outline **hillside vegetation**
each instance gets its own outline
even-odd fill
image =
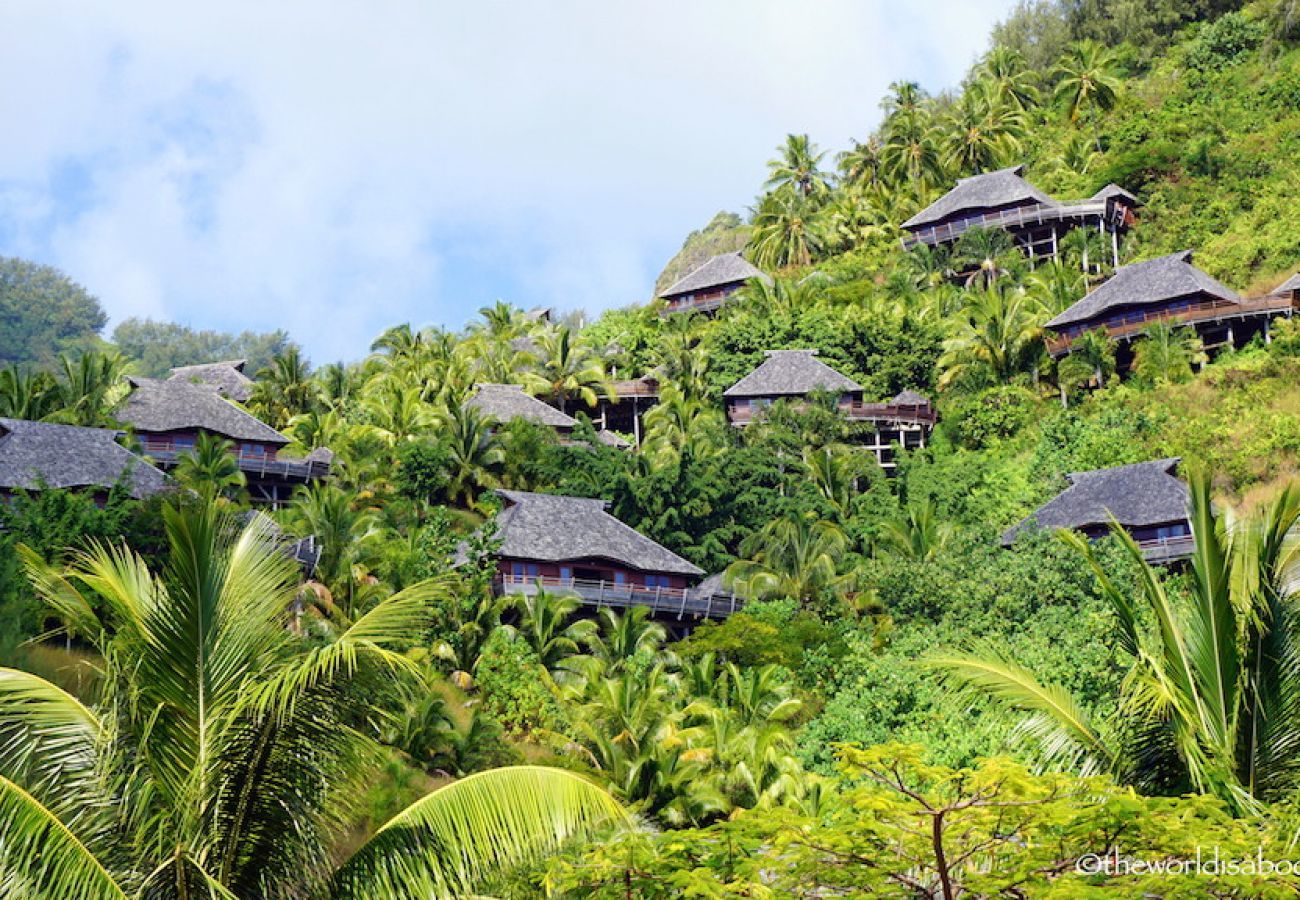
[[[44,491],[0,508],[0,612],[7,659],[63,684],[123,729],[93,794],[48,805],[84,843],[42,857],[49,822],[0,780],[0,825],[25,839],[0,848],[0,884],[32,885],[35,872],[139,885],[159,871],[186,887],[215,882],[241,896],[409,896],[456,888],[517,896],[618,897],[741,896],[1289,896],[1289,878],[1253,872],[1097,874],[1075,866],[1086,853],[1184,861],[1211,846],[1230,859],[1289,859],[1300,797],[1300,638],[1292,531],[1300,521],[1300,327],[1276,322],[1272,341],[1210,356],[1193,333],[1152,328],[1122,378],[1107,339],[1088,340],[1061,362],[1046,355],[1042,324],[1109,275],[1109,254],[1075,231],[1057,262],[1031,266],[1002,232],[972,231],[951,251],[902,250],[900,224],[962,177],[1016,164],[1054,197],[1083,198],[1114,181],[1143,201],[1124,261],[1192,248],[1198,265],[1241,291],[1266,291],[1300,266],[1300,12],[1293,1],[1028,1],[995,30],[991,48],[957,89],[932,97],[907,81],[890,87],[879,128],[834,156],[801,134],[780,143],[748,217],[721,214],[689,239],[658,280],[658,291],[713,254],[739,249],[775,278],[751,282],[713,317],[662,314],[661,303],[610,310],[579,330],[497,303],[459,332],[394,325],[359,363],[311,368],[296,349],[245,336],[222,344],[271,351],[247,407],[293,440],[292,451],[331,448],[335,474],[272,515],[289,535],[318,537],[323,552],[306,588],[269,562],[279,606],[235,596],[261,616],[233,632],[246,680],[179,641],[134,640],[134,610],[205,596],[183,560],[223,567],[235,552],[204,530],[250,503],[226,447],[205,446],[175,472],[188,493],[144,503]],[[603,498],[612,513],[749,598],[735,615],[681,631],[640,611],[585,611],[561,591],[508,599],[493,594],[492,526],[501,488]],[[1083,470],[1178,456],[1191,489],[1196,558],[1183,569],[1152,569],[1129,539],[1027,534],[1005,549],[999,537]],[[903,453],[889,477],[830,398],[774,406],[743,430],[725,421],[721,393],[780,348],[809,348],[879,401],[910,389],[934,398],[940,421],[926,447]],[[0,414],[111,426],[125,360],[101,349],[37,375],[15,367],[0,374]],[[588,778],[536,782],[573,803],[552,831],[526,787],[456,807],[459,835],[398,813],[435,783],[527,760]],[[649,374],[661,388],[634,450],[600,441],[590,417],[618,380]],[[571,440],[526,422],[492,423],[469,400],[477,383],[512,383],[579,418]],[[175,684],[218,675],[237,701],[216,726],[215,762],[189,768],[192,709]],[[42,798],[86,771],[33,764],[50,733],[36,728],[0,745],[0,774]],[[608,795],[648,825],[552,850],[554,839],[612,819]],[[141,555],[124,578],[104,576],[114,561],[74,550],[120,538]],[[0,705],[16,717],[53,689],[24,680]],[[263,772],[275,802],[222,805]],[[219,814],[191,816],[191,797],[211,798]],[[180,357],[139,349],[137,366]],[[16,645],[51,628],[65,640]],[[293,822],[293,840],[263,840]]]

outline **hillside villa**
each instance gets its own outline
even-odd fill
[[[874,433],[866,448],[872,450],[881,466],[888,472],[895,467],[895,448],[912,449],[923,447],[936,421],[930,401],[915,391],[904,391],[887,403],[864,403],[862,386],[818,359],[816,349],[769,350],[763,362],[724,392],[727,419],[735,427],[745,427],[760,417],[777,400],[800,402],[817,393],[837,395],[836,407],[850,422],[874,424]]]
[[[1068,355],[1074,341],[1083,333],[1104,328],[1107,335],[1121,346],[1121,368],[1126,363],[1130,344],[1155,322],[1192,326],[1208,348],[1242,346],[1258,334],[1269,340],[1269,321],[1277,315],[1292,316],[1300,298],[1290,280],[1265,297],[1248,301],[1192,264],[1192,250],[1183,251],[1117,268],[1113,276],[1045,324],[1053,336],[1047,338],[1048,353],[1057,358]]]
[[[1046,194],[1023,178],[1023,164],[1017,166],[960,179],[953,189],[901,224],[907,235],[902,239],[905,250],[919,245],[948,246],[956,243],[967,231],[977,228],[995,228],[1007,231],[1032,262],[1042,258],[1058,258],[1061,238],[1075,228],[1090,228],[1108,236],[1113,263],[1118,267],[1121,239],[1136,222],[1134,211],[1141,205],[1135,196],[1114,184],[1109,184],[1087,199],[1060,201]]]
[[[132,377],[130,394],[114,414],[119,420],[129,425],[140,443],[142,452],[164,470],[174,466],[181,455],[195,448],[199,434],[208,433],[233,442],[233,454],[246,479],[250,500],[278,507],[291,499],[294,489],[329,475],[332,456],[331,452],[321,447],[301,459],[281,457],[281,449],[290,443],[289,439],[221,395],[212,385],[179,380],[159,380]]]
[[[1070,529],[1080,532],[1092,540],[1109,534],[1112,520],[1125,529],[1140,546],[1149,562],[1162,564],[1183,560],[1191,555],[1194,546],[1189,519],[1189,493],[1186,485],[1175,476],[1180,459],[1170,458],[1104,469],[1068,474],[1069,487],[1002,535],[1002,545],[1010,547],[1019,535],[1034,530]]]
[[[525,392],[521,384],[508,384],[481,383],[475,386],[474,392],[466,402],[468,406],[478,409],[491,420],[499,424],[505,424],[515,420],[522,420],[554,430],[562,443],[571,442],[573,430],[578,424],[576,419]],[[602,426],[597,435],[601,443],[620,449],[627,449],[630,445],[627,441]]]
[[[746,260],[740,251],[714,256],[684,276],[660,294],[659,298],[666,303],[665,312],[691,312],[714,313],[730,297],[754,278],[769,283],[771,278]]]
[[[586,607],[648,606],[656,614],[679,618],[726,616],[741,604],[735,595],[704,593],[698,587],[704,571],[609,514],[605,500],[501,490],[504,506],[497,518],[496,591],[506,594],[530,594],[541,588],[578,597]]]

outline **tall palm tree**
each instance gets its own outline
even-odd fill
[[[830,188],[829,177],[821,170],[820,165],[826,154],[820,151],[807,134],[800,135],[790,134],[779,149],[779,156],[767,162],[769,177],[765,186],[772,191],[786,190],[796,192],[805,197],[819,196],[828,192]]]
[[[668,383],[661,388],[659,402],[645,414],[645,436],[642,447],[643,455],[657,467],[675,465],[687,452],[697,459],[708,458],[723,452],[726,446],[726,421],[716,404],[698,395],[689,397],[676,384]]]
[[[1037,105],[1040,98],[1035,82],[1037,78],[1036,73],[1029,69],[1022,55],[1016,50],[1006,47],[996,47],[990,51],[976,68],[976,76],[991,87],[995,98],[1020,110],[1027,110]]]
[[[858,495],[858,481],[862,472],[856,454],[844,444],[828,444],[820,448],[806,447],[803,452],[803,462],[805,471],[820,496],[831,506],[838,521],[844,524],[851,515],[853,498]]]
[[[999,168],[1011,157],[1019,152],[1026,129],[1024,114],[1018,107],[1005,102],[995,93],[993,87],[981,80],[969,85],[944,119],[942,145],[945,163],[949,168],[961,171],[979,173]]]
[[[361,588],[362,574],[359,570],[370,557],[379,535],[379,523],[373,511],[356,508],[353,494],[329,482],[318,481],[298,491],[285,516],[294,533],[315,538],[321,550],[315,568],[315,578],[326,586],[335,600],[341,604],[344,615],[351,617],[355,611]]]
[[[291,344],[281,354],[277,354],[266,367],[259,371],[248,405],[261,417],[276,427],[284,427],[293,416],[306,412],[314,406],[316,398],[316,385],[311,377],[309,364],[296,345]]]
[[[499,471],[505,457],[501,442],[486,414],[476,407],[462,403],[449,405],[440,411],[437,418],[448,450],[450,474],[446,490],[449,502],[469,506],[480,491],[499,485]]]
[[[911,81],[895,81],[889,85],[888,92],[880,103],[881,109],[885,112],[887,119],[899,114],[907,115],[923,108],[927,99],[925,92],[917,82]]]
[[[125,547],[100,546],[75,557],[67,568],[56,571],[29,554],[25,562],[37,592],[69,630],[98,651],[102,675],[94,701],[86,702],[32,673],[0,668],[0,882],[8,895],[122,900],[129,896],[255,898],[460,896],[505,867],[552,852],[560,841],[624,818],[616,802],[601,789],[571,773],[534,767],[508,768],[473,776],[417,800],[369,836],[339,863],[331,853],[374,771],[378,750],[369,725],[390,709],[397,685],[415,674],[404,650],[427,624],[430,606],[442,590],[429,581],[388,598],[331,641],[310,644],[285,627],[297,584],[293,564],[278,552],[266,519],[255,519],[239,533],[210,506],[164,513],[171,561],[158,573]]]
[[[941,184],[946,179],[939,142],[939,134],[926,109],[898,113],[887,122],[881,156],[884,170],[894,184],[910,183],[917,192],[923,192]]]
[[[939,362],[941,387],[966,378],[997,384],[1009,383],[1016,374],[1025,371],[1033,354],[1041,348],[1042,310],[1021,290],[1005,290],[995,287],[970,293],[968,304],[956,324],[954,335],[947,340]]]
[[[821,598],[840,581],[840,566],[848,547],[848,538],[836,524],[801,514],[790,514],[774,520],[745,538],[740,547],[741,558],[727,569],[727,580],[749,596],[789,598],[808,603]]]
[[[614,397],[614,390],[600,354],[587,345],[565,325],[541,334],[537,342],[535,370],[525,375],[525,385],[534,393],[556,403],[562,412],[567,412],[571,401],[578,400],[593,408],[601,397]]]
[[[58,398],[53,379],[44,371],[28,371],[14,363],[0,370],[0,415],[11,418],[30,420],[40,420],[55,410]]]
[[[1064,107],[1072,123],[1092,113],[1109,111],[1115,105],[1121,85],[1117,72],[1117,61],[1112,51],[1095,41],[1085,40],[1073,44],[1051,74],[1055,80],[1054,99]]]
[[[1087,281],[1081,272],[1054,258],[1045,264],[1040,264],[1025,281],[1026,287],[1033,299],[1048,313],[1052,315],[1060,313],[1083,297],[1087,290]]]
[[[823,253],[826,245],[825,222],[821,206],[802,193],[791,191],[778,191],[764,195],[753,213],[749,246],[755,264],[765,270],[808,266]]]
[[[1158,573],[1145,561],[1142,548],[1116,524],[1112,529],[1138,576],[1135,589],[1113,578],[1103,567],[1087,539],[1071,532],[1062,535],[1086,560],[1115,615],[1114,641],[1130,666],[1110,719],[1096,721],[1061,687],[1041,684],[1030,672],[995,652],[978,656],[940,658],[933,663],[961,683],[974,687],[1022,716],[1022,729],[1037,739],[1046,761],[1086,771],[1108,770],[1146,792],[1213,792],[1240,812],[1293,793],[1300,784],[1294,749],[1300,737],[1300,635],[1294,601],[1300,555],[1300,486],[1293,484],[1249,516],[1215,515],[1207,473],[1197,472],[1191,479],[1191,520],[1194,543],[1190,581],[1184,602],[1175,602]]]
[[[992,287],[998,280],[1021,270],[1024,266],[1024,259],[1009,233],[999,228],[971,228],[962,235],[955,246],[952,257],[954,269],[965,276],[965,286]]]
[[[1208,358],[1201,340],[1193,328],[1187,327],[1178,327],[1166,322],[1155,322],[1144,330],[1142,339],[1137,342],[1134,351],[1133,370],[1138,377],[1151,384],[1162,385],[1184,381],[1191,377],[1194,366],[1204,365]]]
[[[204,432],[200,433],[193,448],[177,457],[176,465],[172,473],[177,482],[206,498],[229,497],[245,486],[246,479],[234,455],[234,444],[230,440]]]
[[[863,142],[853,141],[852,148],[837,155],[837,165],[845,183],[860,188],[871,188],[881,185],[882,165],[882,145],[877,137],[873,136]]]
[[[610,607],[603,607],[599,613],[600,626],[598,631],[586,637],[590,656],[603,664],[605,671],[616,674],[622,670],[628,660],[636,656],[650,657],[659,652],[667,639],[667,632],[663,625],[650,619],[651,609],[638,605],[621,614]]]
[[[107,423],[109,410],[125,391],[122,378],[127,364],[126,358],[115,352],[107,353],[91,350],[75,358],[61,354],[54,387],[54,394],[58,408],[48,416],[63,423],[87,426],[99,426]]]

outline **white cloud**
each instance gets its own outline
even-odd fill
[[[0,61],[0,80],[23,88],[0,95],[0,113],[14,139],[0,144],[0,252],[32,256],[62,267],[101,296],[111,316],[160,315],[206,328],[288,328],[318,359],[360,355],[375,332],[396,321],[458,325],[477,307],[496,298],[592,309],[644,299],[659,268],[684,235],[722,208],[740,210],[752,200],[772,149],[788,131],[808,131],[825,147],[838,148],[875,125],[878,100],[891,80],[913,77],[935,89],[953,83],[984,46],[988,28],[1012,0],[931,0],[903,6],[876,0],[753,0],[614,4],[589,0],[470,4],[400,0],[373,3],[237,2],[201,6],[125,1],[113,4],[15,2],[0,8],[0,27],[9,39]]]

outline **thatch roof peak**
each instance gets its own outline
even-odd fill
[[[1239,303],[1241,297],[1192,264],[1192,250],[1184,250],[1150,260],[1122,266],[1104,283],[1045,324],[1047,328],[1055,328],[1092,319],[1112,309],[1160,303],[1191,295],[1204,294],[1226,302]]]
[[[863,387],[816,358],[818,351],[813,349],[766,350],[767,358],[756,368],[723,393],[725,397],[800,396],[818,391],[860,392]]]
[[[771,282],[770,277],[745,259],[739,250],[714,256],[687,274],[660,294],[660,298],[669,298],[683,294],[692,293],[712,288],[742,283],[754,278]]]
[[[131,497],[140,498],[165,490],[167,477],[152,465],[116,442],[117,433],[111,430],[5,418],[0,418],[0,488],[8,490],[37,490],[43,485],[52,488],[111,488],[125,477]]]

